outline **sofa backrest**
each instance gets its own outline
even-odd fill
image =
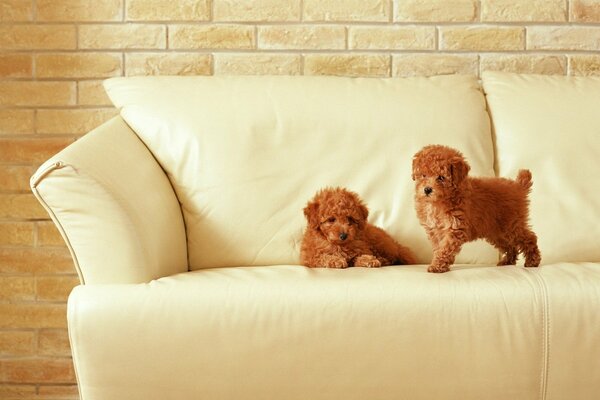
[[[181,203],[187,232],[190,270],[210,267],[290,264],[299,264],[299,249],[305,222],[302,209],[317,190],[327,186],[344,186],[359,193],[370,209],[369,221],[389,231],[398,241],[414,249],[420,262],[427,263],[431,260],[431,248],[415,216],[411,175],[411,157],[423,146],[434,143],[444,144],[460,149],[468,159],[475,175],[494,176],[493,146],[485,100],[476,78],[468,76],[440,76],[429,78],[384,79],[357,79],[333,77],[138,77],[109,79],[105,84],[108,94],[129,126],[139,135],[166,172]],[[464,263],[496,263],[498,253],[484,242],[467,245],[456,261]]]

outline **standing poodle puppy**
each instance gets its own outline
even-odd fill
[[[329,188],[319,191],[303,210],[308,223],[303,239],[301,249],[301,263],[309,267],[346,268],[350,266],[363,267],[377,267],[395,264],[415,264],[415,258],[411,250],[399,244],[383,230],[367,222],[368,210],[357,194],[342,188]]]
[[[540,264],[541,258],[537,243],[537,237],[528,225],[528,194],[532,185],[530,170],[520,170],[515,181],[502,178],[473,178],[467,176],[470,167],[460,152],[451,148],[439,145],[424,146],[413,158],[412,177],[416,184],[415,205],[420,224],[424,227],[433,247],[433,259],[428,272],[447,272],[464,243],[483,238],[501,251],[502,257],[498,265],[515,265],[518,253],[523,253],[525,257],[525,267],[536,267]]]

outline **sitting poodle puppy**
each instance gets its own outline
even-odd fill
[[[449,147],[437,145],[423,147],[413,158],[412,177],[416,184],[415,205],[418,217],[433,246],[433,259],[429,267],[428,272],[446,272],[453,263],[463,244],[480,238],[484,239],[500,250],[502,257],[498,265],[515,265],[518,253],[524,253],[526,267],[536,267],[540,264],[541,258],[537,243],[537,237],[528,225],[528,196],[532,183],[530,170],[520,170],[515,181],[503,178],[473,178],[467,176],[470,167],[460,152]]]
[[[328,188],[319,191],[303,210],[308,223],[303,239],[301,249],[301,264],[311,267],[344,268],[351,266],[362,267],[376,267],[395,264],[415,264],[415,258],[411,250],[399,244],[383,230],[367,222],[368,210],[357,194],[342,188]]]

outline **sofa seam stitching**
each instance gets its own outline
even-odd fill
[[[544,292],[545,301],[546,317],[546,327],[545,325],[546,333],[546,346],[545,369],[545,378],[543,392],[543,400],[545,400],[547,396],[548,379],[550,363],[550,336],[551,332],[550,327],[552,322],[551,319],[548,291],[546,283],[540,275],[540,280],[542,284]]]
[[[546,400],[547,396],[548,376],[550,353],[550,342],[549,338],[550,334],[550,324],[549,303],[547,287],[543,278],[539,275],[538,271],[534,271],[535,275],[538,282],[542,298],[542,366],[540,380],[540,400]]]

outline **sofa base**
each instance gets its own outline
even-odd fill
[[[404,266],[375,269],[352,268],[347,270],[313,269],[297,266],[220,268],[184,273],[143,284],[79,286],[69,298],[69,327],[82,399],[174,399],[191,398],[214,399],[435,399],[588,399],[600,393],[600,370],[600,313],[600,264],[556,264],[535,269],[511,267],[457,266],[448,274],[428,274],[425,266]]]

